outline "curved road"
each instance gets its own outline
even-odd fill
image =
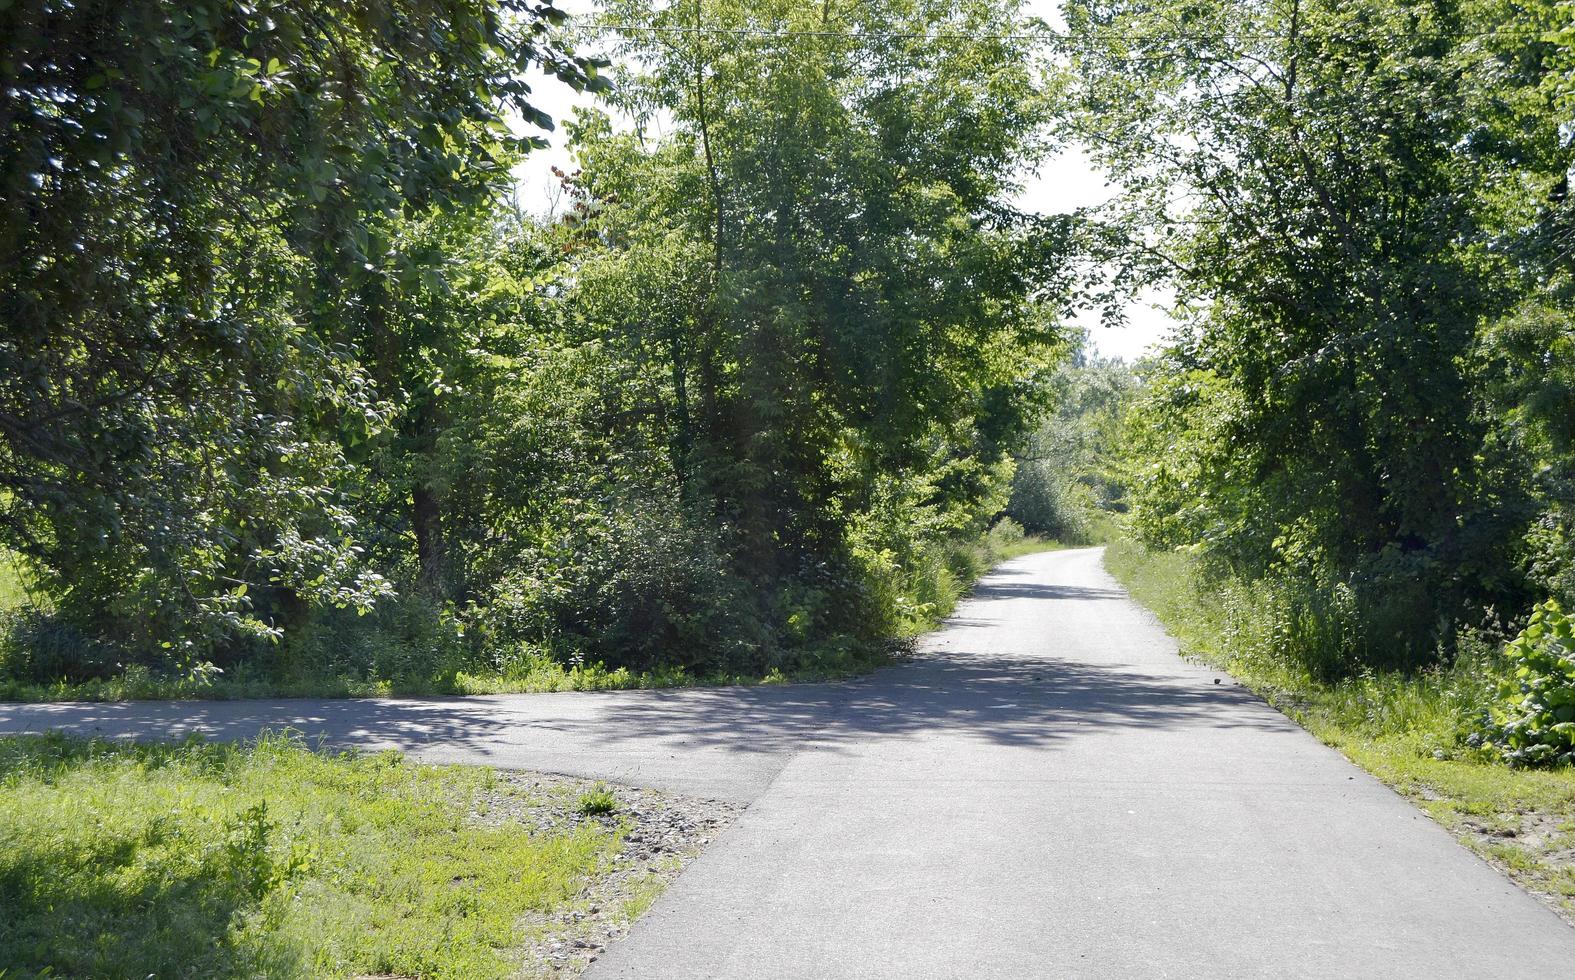
[[[997,567],[913,661],[852,683],[787,687],[453,699],[97,705],[0,705],[0,733],[53,727],[118,736],[166,737],[195,729],[230,738],[288,725],[336,744],[402,748],[428,760],[476,762],[588,775],[753,804],[590,972],[590,978],[730,978],[1549,977],[1575,976],[1575,930],[1468,852],[1413,807],[1219,673],[1183,662],[1163,630],[1102,569],[1098,548],[1031,555]]]

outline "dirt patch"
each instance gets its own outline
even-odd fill
[[[1441,821],[1465,844],[1548,906],[1571,926],[1575,926],[1575,817],[1569,813],[1523,812],[1497,812],[1491,816],[1461,815]]]
[[[621,846],[604,872],[587,879],[576,899],[555,913],[532,916],[524,924],[529,940],[523,954],[526,976],[562,978],[575,977],[604,952],[608,944],[624,936],[635,918],[741,813],[745,806],[578,778],[528,772],[499,772],[511,792],[497,794],[479,805],[471,818],[485,823],[522,822],[538,833],[560,832],[589,823],[622,833]],[[597,789],[610,791],[617,803],[610,813],[588,815],[578,810],[582,795]]]

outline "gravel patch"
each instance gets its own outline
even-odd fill
[[[577,898],[554,914],[535,916],[524,924],[529,940],[524,951],[525,976],[563,978],[577,976],[604,952],[608,944],[624,936],[635,918],[745,809],[742,804],[702,799],[592,780],[543,773],[499,771],[503,791],[490,796],[475,809],[471,818],[484,823],[520,822],[538,833],[557,833],[589,823],[622,833],[620,848],[605,872],[586,880]],[[617,802],[610,813],[585,814],[578,808],[582,795],[599,790],[609,792]]]
[[[1571,926],[1575,926],[1575,814],[1526,811],[1499,813],[1492,817],[1473,816],[1454,821],[1451,830],[1469,847],[1548,906]]]

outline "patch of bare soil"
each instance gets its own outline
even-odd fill
[[[523,924],[530,940],[524,952],[525,976],[565,978],[576,977],[612,943],[626,934],[631,924],[686,867],[737,818],[745,806],[578,778],[529,772],[499,772],[511,792],[495,794],[472,817],[488,823],[518,821],[541,833],[560,832],[589,823],[622,833],[621,846],[608,867],[585,881],[576,899],[553,914],[534,915]],[[585,793],[598,789],[610,791],[617,803],[609,814],[580,813],[579,800]]]
[[[1575,816],[1527,811],[1523,812],[1501,812],[1490,817],[1464,816],[1452,822],[1450,829],[1473,850],[1546,904],[1570,925],[1575,927]]]

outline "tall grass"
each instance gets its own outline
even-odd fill
[[[1181,552],[1151,552],[1135,542],[1121,541],[1107,547],[1105,563],[1140,602],[1152,610],[1175,636],[1184,652],[1226,669],[1314,731],[1405,741],[1417,750],[1449,756],[1464,752],[1462,737],[1480,724],[1502,672],[1503,662],[1492,645],[1466,636],[1454,658],[1411,670],[1367,668],[1353,672],[1341,669],[1342,630],[1351,629],[1342,619],[1339,596],[1319,600],[1280,582],[1250,582],[1205,575],[1195,558]]]

